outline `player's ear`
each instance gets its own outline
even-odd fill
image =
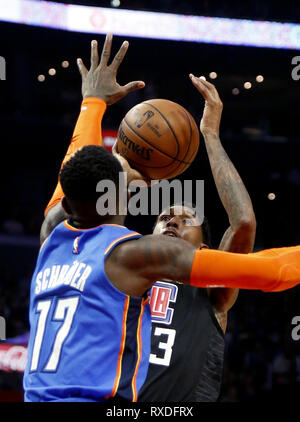
[[[61,202],[62,204],[62,206],[65,212],[69,215],[73,214],[72,213],[70,205],[66,197],[63,197]]]

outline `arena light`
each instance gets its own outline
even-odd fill
[[[111,0],[111,6],[114,7],[119,7],[120,5],[120,0]]]
[[[252,85],[251,82],[245,82],[244,84],[244,88],[247,89],[251,89]]]
[[[50,76],[54,76],[56,73],[56,69],[52,68],[50,68],[48,72]]]
[[[262,75],[258,75],[256,78],[256,80],[259,84],[260,83],[264,81],[264,77]]]
[[[0,0],[0,21],[17,23],[85,33],[104,34],[110,32],[116,35],[160,39],[206,43],[237,45],[300,50],[300,25],[296,24],[246,20],[183,15],[129,10],[123,9],[93,7],[32,0]]]

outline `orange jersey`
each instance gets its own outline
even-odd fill
[[[102,145],[101,127],[102,119],[106,109],[106,103],[101,99],[93,97],[88,97],[82,101],[81,111],[77,121],[69,147],[62,163],[61,168],[77,150],[87,145]],[[59,180],[52,197],[47,206],[44,213],[45,216],[50,209],[62,200],[64,196]]]

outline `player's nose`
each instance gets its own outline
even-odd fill
[[[178,216],[174,216],[167,222],[166,226],[168,227],[172,227],[177,228],[179,227],[179,221],[177,217]]]

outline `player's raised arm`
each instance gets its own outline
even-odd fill
[[[215,86],[207,81],[197,78],[191,74],[190,77],[193,84],[205,99],[205,105],[200,125],[200,130],[204,139],[212,173],[220,199],[227,213],[230,225],[223,237],[220,244],[219,249],[230,252],[247,253],[251,252],[254,245],[256,226],[256,221],[251,199],[242,180],[233,164],[224,149],[221,142],[219,132],[223,105]]]
[[[279,291],[291,288],[300,283],[300,246],[268,250],[258,253],[240,254],[207,249],[197,250],[189,243],[181,239],[171,239],[166,236],[150,235],[123,244],[116,248],[106,260],[106,273],[114,285],[120,290],[130,295],[141,296],[156,280],[163,279],[177,280],[179,282],[199,287],[224,287],[250,289],[257,289],[265,291]]]
[[[113,104],[131,92],[144,87],[145,85],[143,81],[133,81],[123,86],[119,85],[116,79],[119,67],[125,56],[129,46],[128,41],[124,41],[110,64],[108,64],[110,58],[112,43],[112,34],[107,34],[99,62],[98,47],[97,40],[93,40],[91,44],[91,52],[90,69],[88,70],[80,58],[77,59],[77,63],[82,79],[82,87],[81,87],[83,99],[81,109],[69,147],[62,163],[61,167],[65,164],[73,153],[84,146],[89,145],[102,145],[101,128],[102,118],[107,106]],[[61,201],[64,195],[59,181],[52,197],[45,210],[45,219],[41,229],[40,238],[41,244],[51,232],[57,224],[67,217],[61,205]]]
[[[204,98],[205,104],[200,126],[200,130],[204,139],[212,173],[220,199],[225,209],[228,216],[230,226],[226,231],[220,243],[219,249],[230,252],[245,253],[252,252],[254,244],[256,228],[256,221],[252,203],[246,188],[242,180],[223,147],[220,138],[220,125],[223,106],[217,90],[214,85],[209,82],[190,74],[191,81]],[[226,288],[227,289],[210,289],[209,294],[210,294],[212,303],[217,312],[227,312],[233,304],[237,298],[238,290]]]

